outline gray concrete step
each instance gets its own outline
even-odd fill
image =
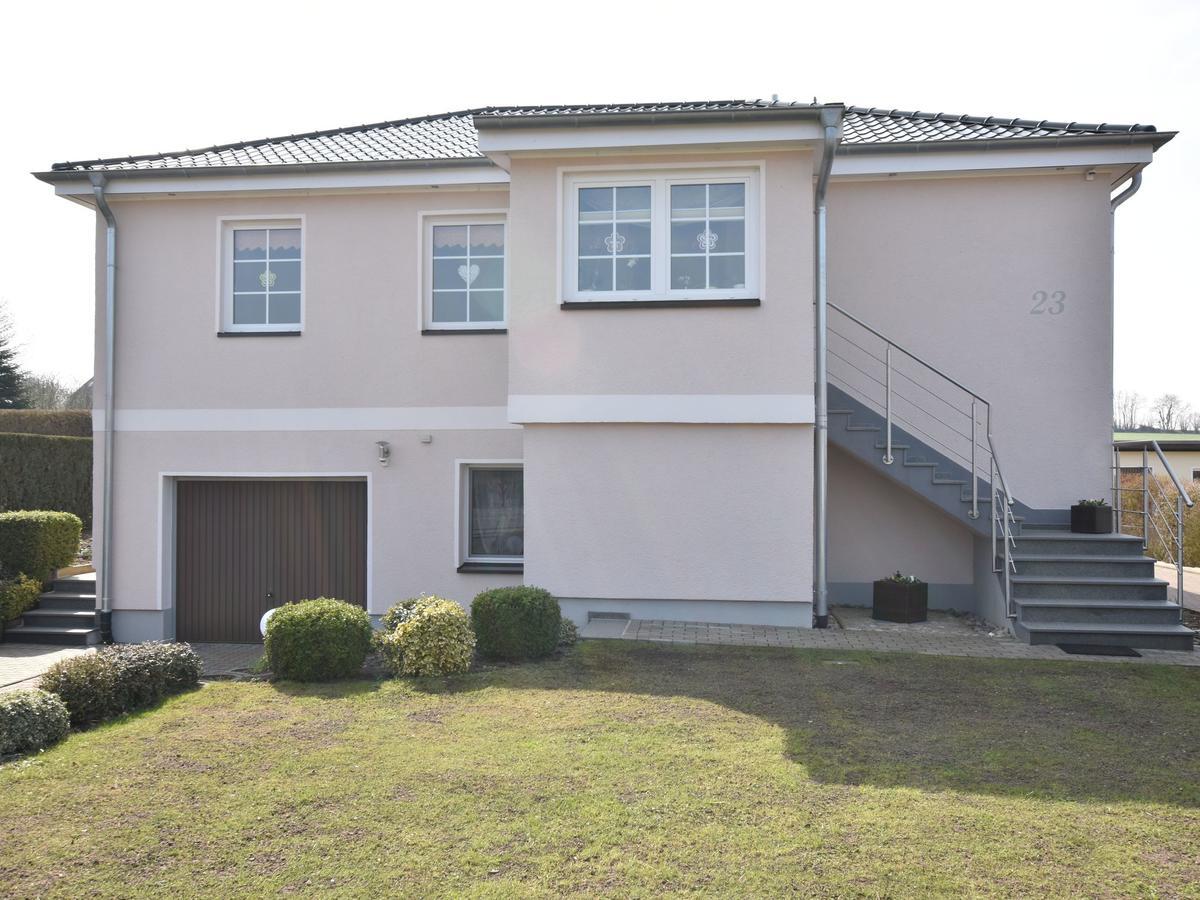
[[[1026,624],[1052,622],[1069,622],[1080,626],[1091,623],[1102,623],[1112,625],[1136,625],[1153,624],[1172,625],[1181,624],[1182,616],[1181,607],[1166,600],[1142,601],[1090,599],[1034,598],[1014,598],[1014,606],[1022,623]]]
[[[1077,623],[1069,621],[1024,623],[1019,620],[1014,625],[1017,634],[1032,644],[1048,644],[1069,643],[1096,646],[1122,646],[1145,649],[1156,649],[1189,652],[1193,649],[1194,632],[1181,625]]]
[[[1167,582],[1154,578],[1135,578],[1029,575],[1016,574],[1010,577],[1014,598],[1035,597],[1050,599],[1102,599],[1155,601],[1166,599]]]
[[[87,646],[101,643],[99,629],[78,627],[71,628],[32,626],[23,625],[6,630],[5,642],[66,646]]]
[[[1149,557],[1123,556],[1032,554],[1014,554],[1013,559],[1021,575],[1072,576],[1154,578],[1155,559]]]

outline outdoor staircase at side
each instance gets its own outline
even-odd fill
[[[41,595],[36,607],[27,611],[14,623],[9,624],[3,640],[14,643],[72,646],[86,646],[100,643],[100,633],[96,625],[96,579],[95,572],[55,579],[50,589]]]
[[[1182,607],[1168,599],[1169,583],[1154,576],[1154,559],[1144,555],[1141,538],[1117,534],[1076,534],[1069,531],[1069,510],[1031,509],[1018,501],[1013,504],[1015,528],[1011,581],[1013,618],[1010,625],[1016,636],[1032,644],[1069,644],[1191,651],[1195,633],[1182,624]],[[892,462],[886,464],[886,417],[841,388],[829,385],[829,442],[896,483],[918,495],[980,536],[992,536],[990,484],[981,477],[977,495],[978,517],[973,517],[970,468],[893,423]]]

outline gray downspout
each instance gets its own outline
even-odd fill
[[[1141,186],[1142,182],[1142,173],[1140,170],[1133,174],[1132,178],[1128,187],[1110,201],[1110,212],[1114,212],[1123,203],[1137,193]]]
[[[105,401],[104,408],[101,534],[97,625],[104,643],[112,643],[111,617],[112,499],[114,437],[114,414],[116,245],[117,227],[116,220],[104,194],[106,179],[101,174],[91,174],[90,178],[97,207],[106,222],[105,338]]]
[[[815,193],[815,436],[814,463],[814,593],[813,628],[827,628],[829,620],[827,574],[828,539],[828,435],[827,354],[827,226],[826,193],[834,155],[836,151],[841,109],[826,108],[821,110],[821,121],[824,128],[823,152]]]

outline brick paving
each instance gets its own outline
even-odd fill
[[[203,677],[214,678],[244,677],[250,675],[249,671],[263,655],[263,644],[215,643],[191,643],[192,647],[201,658],[203,665]]]
[[[82,653],[91,652],[89,648],[52,646],[16,643],[0,643],[0,692],[28,689],[36,687],[41,675],[56,662]]]
[[[959,621],[950,624],[943,618],[946,614],[931,614],[931,622],[883,628],[852,627],[859,616],[855,613],[847,614],[846,608],[834,608],[833,613],[846,627],[831,622],[831,628],[821,630],[804,628],[757,625],[736,625],[657,620],[628,620],[623,629],[605,634],[592,634],[586,626],[581,632],[581,637],[661,642],[743,646],[763,646],[850,651],[900,652],[959,657],[1150,663],[1200,667],[1200,654],[1143,649],[1140,657],[1082,656],[1068,654],[1053,645],[1028,645],[1005,632],[989,632],[981,624],[962,617],[948,617]]]

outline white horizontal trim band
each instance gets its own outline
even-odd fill
[[[1112,164],[1131,164],[1151,161],[1153,152],[1149,146],[1133,145],[1127,146],[1086,148],[1066,147],[1047,149],[995,149],[984,153],[977,150],[891,152],[835,156],[831,176],[885,175],[895,173],[912,173],[1067,167]]]
[[[616,394],[612,395],[509,395],[508,415],[511,422],[526,424],[574,423],[678,423],[763,424],[812,424],[815,420],[813,394],[758,394],[754,395],[704,394],[643,395]]]
[[[120,409],[115,412],[116,431],[252,431],[421,430],[486,430],[515,428],[508,420],[506,406],[455,406],[449,407],[348,408],[223,409]],[[104,410],[93,410],[93,429],[104,430]]]

